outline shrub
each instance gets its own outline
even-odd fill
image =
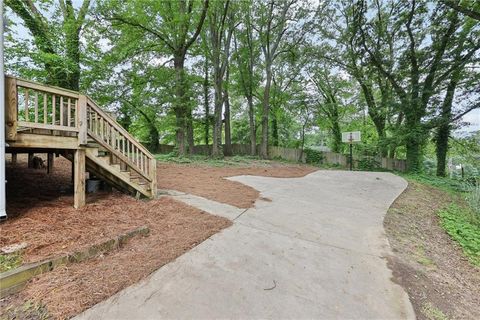
[[[306,163],[313,164],[319,164],[323,161],[324,157],[321,151],[314,150],[312,149],[307,148],[303,151],[305,152]]]
[[[379,168],[382,165],[373,157],[365,157],[359,160],[358,161],[358,169],[362,170],[371,171],[372,171]]]

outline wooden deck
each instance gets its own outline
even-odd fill
[[[79,208],[85,205],[85,173],[88,171],[116,188],[133,195],[154,198],[156,194],[156,162],[152,154],[92,100],[87,96],[75,91],[45,85],[17,78],[5,76],[5,110],[7,153],[48,153],[49,167],[53,162],[53,154],[61,155],[72,161],[74,184],[74,207]]]

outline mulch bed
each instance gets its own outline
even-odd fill
[[[287,178],[302,177],[319,169],[308,165],[285,164],[274,162],[270,162],[267,164],[262,163],[257,165],[252,164],[247,167],[239,167],[235,166],[225,167],[216,167],[200,164],[184,164],[160,163],[157,168],[158,189],[171,189],[196,195],[220,202],[232,205],[241,208],[248,208],[253,207],[255,202],[259,197],[261,193],[253,188],[237,182],[224,179],[228,177],[243,175],[250,175],[283,178]]]
[[[404,287],[409,295],[418,319],[442,319],[442,314],[451,319],[480,319],[480,268],[473,266],[463,254],[461,249],[440,226],[436,212],[449,204],[452,200],[452,196],[437,189],[414,182],[409,182],[408,188],[394,203],[386,216],[384,223],[394,256],[389,258],[389,265],[393,271],[395,281]]]
[[[140,226],[145,225],[150,228],[150,234],[145,237],[135,237],[120,249],[87,261],[58,268],[52,272],[44,274],[29,282],[23,291],[0,301],[0,313],[3,318],[38,318],[44,311],[54,318],[62,319],[73,316],[143,278],[163,265],[174,259],[214,234],[232,224],[229,220],[209,214],[169,198],[162,198],[150,201],[136,200],[129,196],[116,192],[95,194],[88,197],[88,205],[79,211],[72,208],[73,198],[70,179],[71,169],[70,164],[66,159],[57,158],[54,175],[47,175],[45,170],[26,169],[25,159],[19,157],[19,162],[13,169],[10,164],[7,169],[8,189],[7,210],[10,219],[0,225],[0,246],[23,242],[29,243],[23,255],[24,262],[33,262],[64,253],[69,253],[93,244],[99,243]],[[28,306],[41,306],[38,308],[25,308]]]

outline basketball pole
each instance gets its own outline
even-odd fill
[[[349,144],[350,160],[350,171],[353,171],[353,145],[351,140]]]

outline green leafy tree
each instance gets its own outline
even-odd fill
[[[79,8],[75,8],[71,0],[59,0],[54,6],[50,2],[26,0],[6,0],[5,4],[19,17],[32,36],[35,50],[31,50],[27,43],[21,43],[21,38],[11,37],[7,40],[17,43],[6,50],[15,51],[10,54],[19,58],[23,56],[29,57],[35,65],[43,67],[39,72],[29,66],[20,73],[24,76],[37,78],[49,84],[79,91],[81,68],[80,69],[81,55],[80,35],[85,24],[90,5],[90,0],[84,0]],[[48,12],[48,3],[53,7],[53,14]]]
[[[191,153],[193,150],[193,134],[192,113],[188,91],[188,83],[185,68],[185,60],[188,51],[197,39],[203,26],[207,13],[209,1],[189,0],[175,0],[163,2],[151,0],[135,1],[125,1],[111,0],[104,3],[102,7],[102,12],[116,30],[120,32],[123,38],[121,43],[128,43],[129,48],[133,46],[142,50],[158,53],[159,58],[164,58],[166,54],[172,57],[175,73],[175,98],[173,108],[176,119],[176,145],[180,155],[186,154],[186,142],[187,138]]]

